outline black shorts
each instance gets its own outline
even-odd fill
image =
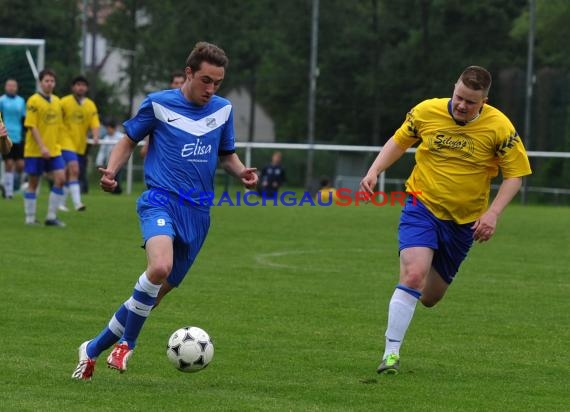
[[[14,160],[19,160],[23,159],[23,155],[24,145],[23,143],[14,143],[12,146],[11,151],[7,154],[6,155],[2,155],[3,160],[11,159]]]

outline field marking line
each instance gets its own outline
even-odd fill
[[[267,253],[255,254],[254,257],[256,263],[263,266],[274,268],[296,270],[315,270],[314,266],[310,268],[309,267],[275,262],[273,258],[295,255],[319,255],[323,254],[330,255],[335,253],[335,250],[327,249],[328,250],[320,249],[313,250],[286,250]],[[346,249],[337,249],[336,252],[340,251],[349,253],[362,252],[368,252],[375,251],[374,249],[354,248]]]

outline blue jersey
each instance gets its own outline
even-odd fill
[[[11,96],[5,94],[0,97],[0,111],[9,136],[12,142],[17,144],[22,142],[23,132],[23,119],[25,118],[26,110],[26,101],[20,96]]]
[[[147,96],[135,117],[123,123],[126,133],[133,141],[140,142],[146,135],[150,135],[149,146],[144,165],[146,183],[149,189],[161,189],[179,197],[192,199],[199,203],[204,197],[204,193],[213,195],[214,178],[219,155],[226,155],[235,152],[235,142],[232,107],[230,101],[215,95],[205,106],[198,106],[188,101],[179,88],[153,93]]]

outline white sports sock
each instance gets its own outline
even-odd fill
[[[61,199],[63,195],[62,189],[59,189],[55,187],[50,191],[49,197],[48,208],[48,212],[46,218],[48,220],[52,220],[57,218],[56,213],[58,206],[61,205]]]
[[[12,172],[5,172],[4,179],[5,196],[8,197],[13,197],[14,185],[14,173]]]
[[[26,192],[24,195],[24,203],[25,209],[26,223],[34,223],[36,216],[36,209],[37,201],[36,196],[34,192]]]
[[[63,194],[61,198],[61,205],[59,206],[63,206],[65,207],[67,202],[68,196],[69,198],[70,191],[67,183],[66,182],[63,188]]]
[[[71,195],[72,200],[75,208],[79,207],[81,204],[81,198],[80,185],[78,181],[74,181],[69,183],[69,192]]]
[[[407,330],[411,322],[419,296],[415,296],[411,293],[416,293],[419,295],[419,292],[412,289],[408,291],[396,288],[389,304],[388,323],[387,329],[385,334],[386,340],[386,345],[383,359],[390,354],[398,354]]]

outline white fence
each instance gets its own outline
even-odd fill
[[[382,147],[371,146],[336,145],[324,144],[316,144],[312,145],[300,143],[271,143],[249,142],[236,142],[236,147],[240,149],[245,149],[245,155],[243,159],[246,166],[251,166],[252,153],[254,149],[304,150],[305,151],[312,149],[316,151],[351,152],[355,152],[378,153]],[[527,186],[526,190],[532,192],[545,193],[559,195],[570,195],[570,188],[556,188]],[[536,157],[545,158],[557,158],[570,159],[570,152],[553,152],[529,151],[527,153],[530,158]],[[134,167],[133,156],[131,156],[128,161],[126,168],[126,183],[125,192],[131,195],[133,184],[133,173]],[[400,179],[386,179],[385,173],[381,173],[379,180],[379,190],[384,191],[385,183],[399,183],[404,181]],[[356,178],[353,176],[340,176],[344,181]],[[99,144],[116,144],[113,142],[107,142],[103,139]],[[406,153],[414,153],[416,149],[409,149]],[[3,166],[0,170],[0,176],[3,176]],[[93,143],[90,139],[89,143]]]
[[[372,146],[338,145],[324,144],[316,144],[312,145],[301,143],[272,143],[250,142],[236,142],[236,148],[245,149],[244,163],[247,167],[251,165],[252,153],[254,149],[298,150],[312,150],[319,151],[348,152],[357,152],[378,153],[382,147]],[[536,157],[547,158],[559,158],[570,159],[570,152],[554,152],[528,151],[527,153],[530,158]],[[570,195],[570,189],[564,188],[558,188],[536,187],[528,186],[526,190],[535,192]],[[132,191],[133,167],[132,155],[127,165],[126,192],[130,194]],[[383,191],[386,183],[395,183],[397,179],[395,180],[391,179],[387,181],[383,172],[379,179],[379,190]],[[416,149],[409,149],[406,153],[414,153]],[[104,143],[103,139],[100,143]]]

